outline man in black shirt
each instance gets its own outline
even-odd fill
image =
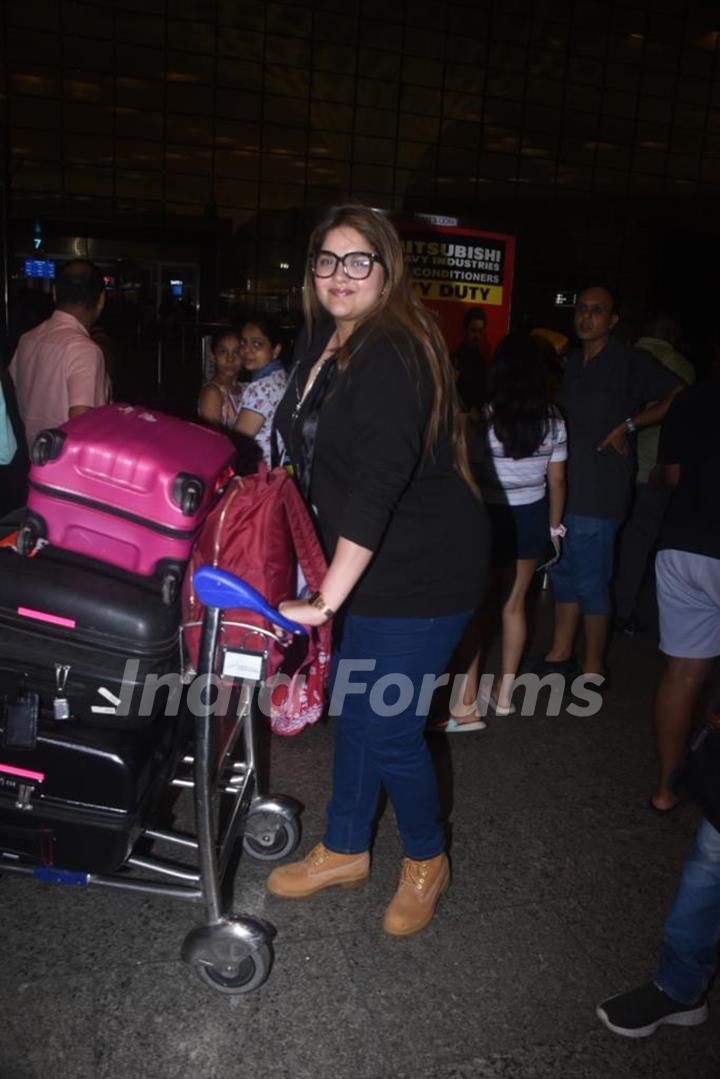
[[[669,786],[670,775],[683,757],[701,690],[720,651],[720,445],[717,434],[717,424],[720,413],[720,375],[710,382],[687,389],[669,411],[661,432],[659,456],[667,485],[674,489],[661,534],[656,569],[660,626],[660,647],[668,660],[658,689],[654,714],[656,745],[660,762],[659,782],[651,802],[656,810],[668,812],[678,801]]]
[[[569,355],[559,399],[567,420],[569,447],[568,470],[568,497],[564,523],[567,530],[561,559],[551,572],[556,606],[553,644],[542,665],[544,670],[574,673],[573,643],[582,613],[585,635],[584,673],[604,675],[604,657],[608,636],[610,607],[609,586],[613,571],[616,533],[628,510],[633,485],[635,457],[632,439],[635,430],[659,423],[683,384],[646,351],[617,343],[610,336],[618,321],[613,294],[606,286],[595,286],[579,292],[575,316],[575,330],[582,347]]]

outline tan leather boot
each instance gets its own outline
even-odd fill
[[[279,867],[273,870],[266,882],[267,889],[273,894],[285,898],[304,898],[328,887],[336,885],[351,887],[364,883],[369,878],[369,853],[345,854],[336,853],[327,849],[323,844],[319,842],[302,860]]]
[[[403,860],[399,885],[395,896],[386,910],[384,918],[384,929],[388,934],[402,936],[413,934],[427,926],[433,918],[438,900],[449,885],[450,875],[447,854],[443,853],[434,858],[423,861],[418,861],[407,858]]]

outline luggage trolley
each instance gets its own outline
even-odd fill
[[[233,655],[248,659],[236,714],[220,736],[210,697],[211,677],[217,673],[222,612],[226,609],[244,609],[260,615],[289,634],[305,634],[305,628],[276,612],[249,584],[222,570],[204,565],[194,573],[194,588],[205,609],[202,624],[197,678],[200,682],[199,707],[193,721],[192,753],[182,757],[182,764],[191,775],[174,775],[170,785],[194,790],[195,836],[146,827],[116,874],[79,872],[0,859],[0,871],[24,873],[45,882],[87,886],[92,885],[204,902],[206,922],[190,931],[182,944],[181,955],[208,987],[225,994],[247,994],[264,983],[272,967],[274,927],[261,918],[237,914],[223,907],[222,892],[236,844],[242,835],[243,850],[263,860],[277,860],[291,853],[299,843],[298,803],[289,798],[266,796],[258,783],[255,721],[257,690],[265,675],[267,652],[233,650]],[[141,840],[161,841],[179,847],[194,856],[196,864],[187,868],[137,851]],[[275,632],[247,624],[248,634],[278,640]],[[23,784],[19,778],[16,808],[21,808]],[[167,881],[154,881],[138,873],[164,876]],[[222,814],[220,802],[232,798],[229,809]]]

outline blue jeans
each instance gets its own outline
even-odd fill
[[[582,614],[608,615],[611,610],[609,587],[613,575],[616,534],[622,522],[622,518],[594,517],[566,513],[564,520],[568,533],[563,541],[560,559],[550,570],[555,602],[579,603]]]
[[[443,673],[471,613],[464,613],[432,619],[382,618],[350,615],[345,619],[340,647],[334,652],[330,714],[337,716],[333,784],[324,842],[329,849],[343,854],[369,850],[381,786],[385,788],[396,815],[406,855],[418,861],[434,857],[445,849],[445,830],[441,821],[436,779],[424,732],[431,695],[431,682]]]
[[[717,965],[720,940],[720,832],[704,818],[700,825],[694,846],[685,862],[679,887],[666,921],[658,971],[655,980],[657,985],[676,1001],[686,1004],[694,1004],[703,998]]]

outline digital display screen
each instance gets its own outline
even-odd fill
[[[26,277],[30,277],[55,279],[55,261],[43,260],[26,259],[24,265],[24,272]]]

